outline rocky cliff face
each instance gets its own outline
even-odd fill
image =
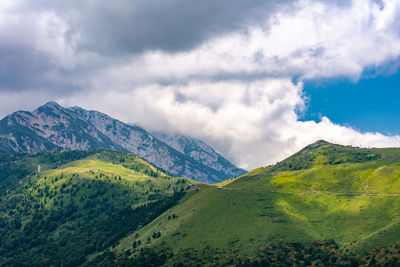
[[[238,169],[202,141],[188,138],[180,138],[179,145],[171,144],[161,140],[140,127],[126,124],[97,111],[89,111],[78,107],[64,108],[54,102],[49,102],[32,112],[22,111],[15,112],[0,121],[0,151],[6,152],[32,153],[56,150],[85,150],[101,148],[116,150],[127,151],[134,153],[175,176],[181,176],[208,183],[214,183],[243,174],[243,170]]]
[[[196,161],[202,164],[218,171],[222,172],[231,177],[236,177],[242,175],[246,173],[246,171],[235,166],[225,158],[219,154],[210,146],[204,142],[198,139],[183,135],[179,134],[171,134],[159,132],[152,132],[153,135],[162,141],[166,143],[178,151],[182,153]]]
[[[16,112],[6,117],[0,121],[0,132],[1,144],[0,148],[4,151],[10,152],[29,153],[53,150],[84,150],[100,148],[113,149],[123,149],[113,144],[111,140],[89,123],[80,119],[77,115],[54,102],[50,102],[33,111],[34,112],[20,111]]]
[[[97,111],[89,111],[77,107],[69,109],[73,112],[96,127],[100,131],[114,142],[129,151],[134,153],[161,168],[176,176],[182,176],[192,178],[196,180],[208,182],[215,182],[225,178],[225,174],[219,172],[191,159],[155,137],[142,128],[137,126],[126,124]]]

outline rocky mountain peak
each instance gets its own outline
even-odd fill
[[[51,101],[37,108],[34,112],[36,111],[37,112],[53,111],[58,111],[65,110],[62,106],[57,103],[53,101]]]
[[[177,146],[163,141],[140,127],[126,124],[98,111],[86,110],[79,107],[65,108],[55,102],[51,101],[31,112],[21,111],[14,113],[0,121],[0,151],[7,152],[33,153],[54,150],[87,150],[101,148],[131,152],[176,176],[181,176],[208,183],[214,183],[243,174],[245,171],[237,168],[202,141],[181,136],[177,140]]]

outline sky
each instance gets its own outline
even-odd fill
[[[18,110],[32,110],[49,101],[56,101],[65,106],[77,106],[100,111],[125,122],[137,123],[149,130],[179,133],[202,139],[241,168],[250,169],[275,163],[313,142],[322,139],[339,144],[369,147],[400,147],[400,109],[398,102],[400,95],[400,0],[357,0],[339,1],[309,0],[282,1],[240,0],[211,0],[197,1],[175,0],[117,0],[111,1],[73,0],[1,0],[0,8],[0,117]]]
[[[356,82],[345,80],[315,81],[305,81],[304,91],[309,100],[307,109],[305,113],[300,114],[302,120],[318,120],[323,116],[327,116],[333,121],[338,122],[363,132],[380,132],[389,135],[393,135],[400,134],[400,108],[399,104],[400,96],[400,73],[386,75],[381,75],[374,77],[369,77],[365,74]]]

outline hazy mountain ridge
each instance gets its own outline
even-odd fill
[[[220,165],[204,164],[208,159],[202,159],[210,154],[203,153],[196,156],[188,156],[156,138],[141,127],[126,124],[97,111],[89,111],[78,107],[64,108],[54,102],[50,102],[31,112],[25,111],[19,111],[9,115],[0,121],[0,151],[5,152],[30,153],[59,150],[85,150],[101,148],[132,152],[161,168],[176,176],[182,176],[208,183],[215,183],[244,173],[243,169],[239,170],[220,155],[217,160],[228,166],[222,169]],[[210,150],[214,151],[205,144],[200,144]]]
[[[169,134],[161,132],[152,132],[153,135],[162,141],[166,143],[178,151],[207,166],[214,169],[225,173],[232,177],[236,177],[242,175],[246,173],[246,171],[235,166],[230,162],[219,154],[210,146],[202,141],[198,139],[183,135],[179,134]]]
[[[126,124],[118,120],[112,118],[107,115],[97,111],[87,110],[78,107],[74,107],[69,109],[96,127],[100,131],[114,142],[129,151],[134,153],[176,176],[182,176],[205,182],[211,183],[220,181],[230,177],[230,173],[226,173],[209,167],[205,165],[200,161],[188,157],[154,136],[139,126]]]

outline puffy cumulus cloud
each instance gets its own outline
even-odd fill
[[[298,139],[298,144],[302,147],[316,140],[323,139],[334,143],[338,143],[346,145],[350,145],[366,147],[383,147],[400,146],[400,136],[386,136],[382,134],[369,132],[365,133],[361,133],[354,129],[336,124],[330,121],[327,117],[323,117],[321,122],[317,123],[313,121],[297,122],[294,130]],[[288,137],[294,134],[289,132]]]
[[[85,0],[81,1],[19,0],[5,0],[0,3],[0,76],[2,80],[0,91],[25,91],[29,90],[58,91],[59,96],[73,93],[77,90],[84,90],[90,85],[90,81],[98,79],[100,71],[110,75],[127,61],[135,61],[140,58],[142,52],[151,50],[170,51],[189,50],[211,37],[246,28],[246,26],[268,16],[281,1],[241,0],[233,2],[227,0],[192,2],[181,0],[171,0],[161,1],[155,0],[143,1],[119,0],[111,2]],[[129,86],[132,90],[134,84]]]
[[[112,4],[92,1],[35,1],[18,0],[13,2],[5,0],[0,7],[0,75],[3,81],[0,90],[26,90],[32,88],[43,90],[58,90],[60,95],[79,89],[104,89],[105,85],[115,88],[133,89],[144,84],[188,82],[192,79],[207,79],[211,80],[230,79],[250,80],[268,77],[291,77],[311,78],[344,76],[357,78],[366,67],[378,67],[400,56],[400,27],[397,22],[400,16],[400,1],[354,0],[343,6],[334,2],[303,0],[288,3],[280,1],[279,6],[275,0],[263,5],[261,1],[241,0],[229,5],[225,0],[191,4],[177,0],[165,1],[171,6],[154,1],[134,1],[120,0]],[[185,7],[185,12],[176,13],[179,7]],[[197,23],[191,21],[200,17],[205,17]]]
[[[251,168],[265,163],[270,160],[271,156],[276,157],[275,152],[270,147],[272,143],[282,142],[279,131],[286,124],[297,120],[296,109],[305,107],[301,95],[301,84],[296,85],[287,79],[270,79],[247,82],[237,80],[231,81],[210,82],[197,80],[183,85],[172,85],[166,86],[152,85],[133,91],[110,91],[104,94],[101,98],[90,95],[80,96],[62,101],[65,105],[79,105],[100,110],[128,122],[133,120],[148,129],[174,132],[176,131],[205,140],[219,151],[244,167]]]
[[[128,76],[132,82],[173,81],[180,79],[203,78],[219,80],[223,77],[252,77],[256,76],[277,77],[298,76],[302,78],[312,78],[344,76],[357,79],[366,67],[378,67],[398,58],[400,54],[400,34],[398,22],[400,18],[400,1],[376,1],[354,0],[349,5],[343,6],[332,3],[304,0],[287,6],[264,21],[248,27],[246,31],[237,31],[210,39],[193,50],[174,53],[169,53],[161,50],[149,51],[138,57],[133,58],[124,64],[104,70],[106,75],[118,73],[117,77],[121,79]]]

